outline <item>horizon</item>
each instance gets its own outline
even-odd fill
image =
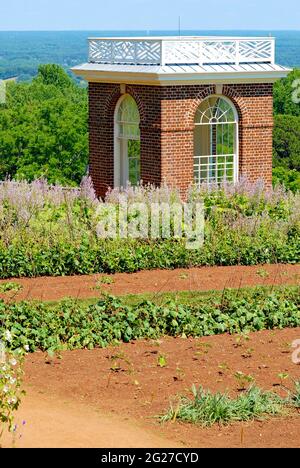
[[[91,31],[114,32],[138,32],[142,31],[157,32],[170,32],[179,31],[176,29],[131,29],[133,28],[125,29],[119,29],[121,28],[113,29],[96,29],[92,28],[88,29],[69,29],[64,29],[0,29],[0,32],[63,32],[87,32]],[[190,28],[186,29],[180,29],[181,34],[188,31],[225,31],[234,31],[238,32],[243,31],[267,31],[294,32],[300,32],[300,28],[298,29],[291,28],[289,29],[282,29],[278,28],[274,29],[266,28],[229,28],[221,28],[213,29],[215,28],[199,29]]]

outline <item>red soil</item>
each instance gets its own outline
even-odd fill
[[[17,434],[16,446],[34,447],[166,447],[188,446],[201,447],[300,447],[300,418],[296,410],[287,415],[267,420],[233,424],[225,427],[216,426],[205,428],[189,424],[175,423],[160,424],[155,416],[166,411],[171,400],[178,394],[188,394],[192,384],[216,391],[229,391],[232,395],[237,394],[238,384],[234,376],[237,371],[252,375],[258,385],[265,389],[279,390],[280,378],[278,374],[289,375],[283,383],[290,386],[293,379],[300,379],[300,367],[291,361],[292,341],[300,338],[300,328],[251,333],[249,340],[237,342],[237,336],[223,335],[196,339],[166,338],[155,341],[142,340],[105,349],[65,351],[60,358],[52,358],[40,352],[28,355],[25,367],[25,383],[28,393],[17,415],[19,421],[26,420],[26,425],[21,427],[22,438]],[[246,267],[211,267],[157,271],[144,271],[132,274],[111,274],[112,284],[102,284],[102,275],[52,278],[16,279],[24,288],[18,293],[6,293],[1,296],[7,299],[27,299],[54,300],[69,296],[85,298],[98,296],[102,289],[116,294],[189,290],[207,290],[262,285],[300,284],[300,265],[266,265]],[[166,367],[157,366],[159,355],[165,356]],[[11,446],[11,439],[7,435],[4,440],[4,446]]]
[[[148,292],[158,293],[166,291],[195,290],[202,291],[215,289],[234,288],[259,285],[279,285],[286,284],[300,285],[300,265],[288,265],[278,264],[276,265],[236,266],[216,267],[205,267],[185,269],[141,271],[136,273],[121,273],[113,275],[98,275],[84,276],[27,278],[8,280],[14,281],[22,285],[22,290],[17,293],[8,293],[0,294],[0,298],[10,298],[16,300],[28,299],[53,300],[69,297],[88,298],[98,296],[102,290],[116,295],[133,294]],[[100,280],[104,277],[109,276],[111,284],[105,284]],[[0,283],[7,281],[3,279]]]
[[[292,379],[300,379],[300,367],[292,362],[290,346],[293,340],[300,338],[300,328],[251,333],[248,340],[237,341],[237,336],[223,335],[197,339],[165,338],[157,341],[143,340],[104,349],[65,351],[60,358],[52,358],[41,352],[28,355],[25,368],[26,376],[25,383],[29,393],[18,417],[27,420],[23,430],[23,438],[17,441],[17,446],[53,446],[68,447],[72,446],[125,447],[143,446],[164,447],[186,446],[199,447],[300,447],[300,417],[296,410],[286,415],[267,420],[233,424],[223,427],[216,425],[210,428],[204,428],[190,424],[176,423],[160,424],[155,416],[166,411],[170,401],[178,394],[188,394],[192,384],[201,385],[207,389],[223,391],[229,390],[232,396],[237,394],[239,384],[233,374],[238,371],[252,375],[258,385],[265,389],[280,391],[280,374],[289,374],[282,384],[292,386]],[[166,366],[160,368],[157,364],[159,355],[165,355]]]

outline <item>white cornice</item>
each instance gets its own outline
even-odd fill
[[[242,72],[186,73],[162,73],[140,72],[116,71],[102,71],[79,67],[75,67],[71,70],[77,75],[89,82],[114,83],[118,83],[139,84],[155,86],[165,86],[207,84],[221,83],[222,84],[247,83],[259,83],[274,82],[279,79],[286,77],[290,70],[286,69],[282,70]]]

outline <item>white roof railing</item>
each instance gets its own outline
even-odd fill
[[[222,37],[218,36],[196,37],[180,36],[182,37],[157,37],[89,38],[89,63],[106,64],[149,65],[174,65],[195,64],[199,65],[214,64],[225,64],[264,63],[275,64],[275,39],[271,37]]]

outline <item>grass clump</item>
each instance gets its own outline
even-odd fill
[[[161,419],[162,421],[179,420],[196,424],[200,424],[203,426],[211,426],[216,423],[221,424],[227,424],[238,421],[246,421],[256,419],[261,419],[270,416],[279,415],[284,412],[284,401],[278,396],[271,392],[262,391],[259,387],[253,385],[245,392],[240,394],[235,398],[230,398],[227,394],[217,393],[213,394],[210,390],[204,390],[201,386],[197,389],[194,385],[192,388],[193,400],[183,396],[178,404],[175,408],[172,404],[169,410]]]
[[[290,392],[289,397],[290,405],[296,408],[300,408],[300,380],[294,382],[295,389],[294,392]]]

